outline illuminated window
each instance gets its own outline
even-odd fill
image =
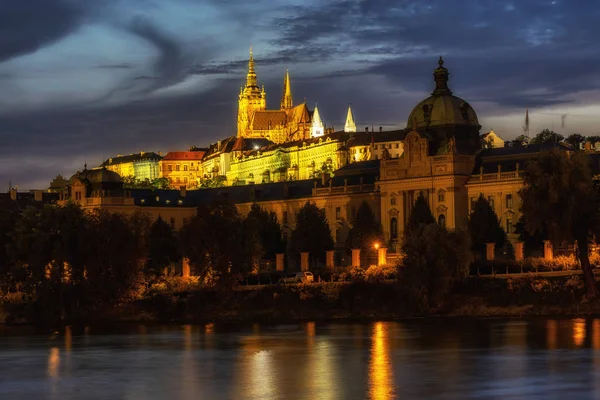
[[[340,220],[341,218],[341,209],[340,207],[336,207],[336,220]]]
[[[180,178],[178,177],[176,177],[176,183],[180,183]]]
[[[176,171],[180,171],[180,166],[178,163],[175,168],[176,168]]]
[[[395,145],[396,150],[397,149],[399,148],[399,144],[397,142]]]
[[[184,179],[184,183],[188,183],[188,178],[186,177],[182,178]]]
[[[172,166],[170,163],[168,166],[168,171],[172,171]]]
[[[507,208],[511,208],[513,207],[512,194],[507,194],[506,197],[506,206]]]
[[[186,163],[184,166],[184,170],[183,168],[184,171],[188,171],[188,166]]]

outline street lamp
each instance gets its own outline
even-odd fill
[[[379,249],[380,245],[377,241],[374,245],[374,247],[377,251]]]

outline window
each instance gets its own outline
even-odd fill
[[[445,228],[446,226],[446,218],[444,214],[440,214],[438,218],[438,224],[440,227]]]
[[[287,211],[283,211],[283,223],[286,224],[288,223],[288,213]]]
[[[488,196],[488,202],[490,206],[492,209],[493,211],[494,209],[494,197],[492,196]]]
[[[391,239],[397,239],[398,236],[397,231],[397,218],[393,217],[390,221],[390,227]]]
[[[172,170],[172,166],[170,163],[168,166],[168,171],[172,171],[173,169]]]
[[[180,177],[176,177],[176,183],[180,183]]]
[[[509,234],[513,233],[513,227],[512,220],[509,216],[506,220],[506,233]]]
[[[178,163],[176,166],[176,171],[180,171],[180,166]]]
[[[396,150],[397,149],[399,148],[399,144],[397,142],[395,145]]]
[[[512,194],[507,194],[506,197],[506,208],[511,208],[513,207]]]
[[[184,183],[188,183],[188,178],[186,177],[183,178],[184,182]]]
[[[438,202],[444,202],[445,200],[445,191],[441,190],[438,193]]]
[[[396,196],[391,196],[391,200],[390,201],[391,205],[396,205]]]
[[[340,220],[341,218],[341,209],[340,207],[336,207],[335,211],[336,213],[336,220]]]
[[[185,168],[182,170],[187,171],[188,171],[188,165],[186,164],[182,167]]]

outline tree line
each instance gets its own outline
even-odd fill
[[[525,135],[519,135],[513,140],[506,142],[507,146],[512,147],[519,147],[527,144],[562,143],[568,144],[575,150],[580,150],[585,143],[589,143],[593,146],[600,142],[600,135],[586,136],[577,133],[573,133],[565,137],[565,136],[552,130],[546,128],[531,138]]]

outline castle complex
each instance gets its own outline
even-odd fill
[[[344,130],[336,131],[324,127],[317,107],[310,111],[305,103],[294,106],[289,72],[285,74],[280,110],[266,110],[266,92],[258,86],[253,57],[251,53],[246,82],[239,95],[237,134],[202,149],[194,148],[187,152],[169,153],[159,161],[159,175],[168,179],[176,190],[128,189],[123,187],[122,178],[113,170],[114,160],[95,172],[85,170],[75,174],[60,195],[62,200],[74,200],[86,208],[104,208],[116,212],[130,213],[141,210],[170,222],[178,230],[194,215],[197,206],[224,199],[235,204],[243,215],[255,203],[276,214],[286,236],[295,226],[296,211],[309,200],[325,211],[336,246],[338,263],[344,264],[344,244],[359,205],[365,200],[378,216],[382,225],[389,257],[397,253],[412,206],[419,195],[425,197],[438,223],[451,229],[465,228],[474,202],[481,194],[490,202],[510,240],[517,240],[514,228],[520,216],[519,191],[523,185],[521,174],[527,162],[544,150],[562,144],[546,144],[521,147],[502,147],[503,141],[492,132],[481,135],[477,114],[468,102],[454,95],[449,86],[449,74],[441,57],[433,74],[434,91],[409,112],[405,130],[357,132],[353,114],[349,107]],[[192,190],[208,179],[220,181],[220,187]],[[157,157],[145,156],[144,163]]]

